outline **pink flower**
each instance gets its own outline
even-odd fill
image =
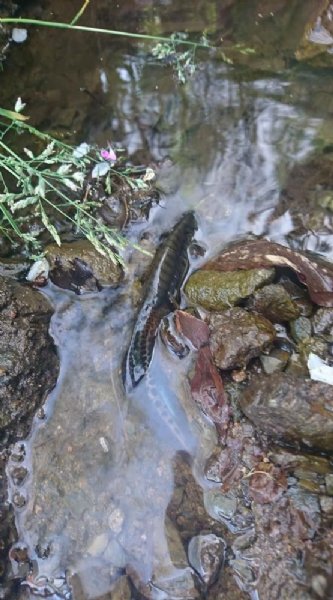
[[[116,153],[114,151],[111,147],[110,145],[108,148],[109,149],[102,149],[100,153],[101,157],[106,161],[115,162],[117,159]]]

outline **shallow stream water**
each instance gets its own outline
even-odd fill
[[[302,196],[291,206],[280,198],[295,166],[331,149],[333,138],[331,69],[321,70],[295,61],[295,52],[312,14],[311,2],[272,2],[272,12],[262,14],[264,3],[221,2],[148,2],[134,1],[120,3],[94,2],[84,16],[88,25],[166,34],[176,30],[199,34],[205,30],[214,37],[256,46],[256,55],[236,55],[234,65],[225,64],[218,52],[203,50],[196,55],[196,72],[181,85],[172,67],[154,60],[149,45],[101,35],[30,29],[26,44],[13,48],[2,78],[3,102],[8,108],[21,95],[34,125],[74,141],[123,147],[133,161],[150,164],[158,171],[159,204],[151,210],[149,221],[136,223],[127,233],[135,243],[144,238],[150,250],[157,246],[160,235],[168,231],[186,210],[194,210],[199,224],[196,240],[207,250],[204,259],[192,260],[192,269],[235,239],[249,234],[264,235],[272,240],[333,257],[332,217],[322,209],[319,227],[312,229],[306,224],[300,232],[299,221],[304,212]],[[38,571],[31,589],[40,593],[57,589],[66,596],[69,592],[62,578],[79,577],[81,592],[74,592],[75,600],[98,598],[110,591],[125,567],[132,569],[135,587],[151,582],[151,598],[194,598],[191,572],[175,524],[168,521],[167,508],[174,491],[174,467],[176,453],[191,466],[195,480],[204,491],[215,487],[204,478],[203,465],[216,444],[215,428],[191,402],[187,376],[194,355],[181,360],[169,353],[159,340],[149,374],[159,382],[160,399],[178,425],[176,434],[155,408],[147,405],[149,381],[144,380],[133,395],[125,396],[121,378],[122,361],[128,345],[135,314],[135,280],[144,273],[150,259],[136,251],[127,250],[128,274],[119,289],[79,297],[51,286],[44,290],[56,309],[50,329],[59,350],[61,369],[57,386],[46,401],[44,419],[36,417],[30,438],[25,442],[25,463],[30,473],[21,490],[27,504],[15,512],[19,541],[27,546]],[[64,1],[42,5],[41,16],[66,21],[76,12]]]

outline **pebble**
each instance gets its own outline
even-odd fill
[[[224,560],[224,556],[226,545],[223,539],[213,534],[204,534],[193,537],[190,541],[188,548],[188,557],[190,565],[194,568],[206,585],[209,586],[216,580]]]
[[[220,490],[205,490],[204,495],[204,505],[206,510],[211,517],[220,522],[225,523],[225,520],[231,520],[235,514],[237,509],[237,499],[234,495],[230,494],[223,494]]]

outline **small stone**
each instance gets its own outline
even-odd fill
[[[319,597],[324,599],[327,598],[328,584],[326,577],[322,574],[317,574],[312,577],[311,581],[311,585],[312,589]]]
[[[327,356],[328,350],[328,344],[322,339],[316,336],[312,336],[314,337],[305,338],[299,341],[298,347],[302,360],[307,364],[309,357],[311,353],[316,355],[325,360]]]
[[[239,559],[229,560],[230,567],[234,570],[236,574],[240,579],[243,584],[248,585],[252,584],[255,580],[255,576],[253,571],[250,565],[248,560],[243,559]]]
[[[132,596],[130,585],[127,576],[123,575],[125,576],[118,577],[118,578],[115,582],[110,592],[110,597],[109,595],[110,600],[131,600]]]
[[[210,348],[216,365],[221,369],[233,369],[239,367],[243,367],[253,358],[257,356],[274,340],[276,333],[272,324],[265,318],[255,314],[251,314],[241,308],[232,308],[222,313],[210,315],[210,327],[211,331],[210,342]]]
[[[248,548],[255,542],[256,538],[256,534],[254,529],[252,529],[247,532],[237,537],[234,541],[232,545],[232,549],[234,553],[244,550]]]
[[[13,504],[18,508],[22,508],[26,503],[26,498],[21,494],[17,492],[15,492],[13,496]]]
[[[231,376],[234,382],[239,383],[240,383],[244,382],[247,378],[247,374],[245,369],[235,369],[231,372]]]
[[[22,484],[26,477],[28,473],[28,471],[25,467],[21,467],[17,466],[19,467],[14,467],[10,472],[10,474],[14,484],[18,486]]]
[[[188,548],[188,558],[190,564],[200,576],[204,583],[208,586],[212,585],[217,578],[224,560],[224,554],[226,545],[223,539],[213,534],[194,536],[190,541]]]
[[[325,476],[325,482],[327,494],[330,496],[333,496],[333,474],[330,473]]]
[[[108,534],[107,536],[106,532],[95,537],[89,546],[88,545],[87,552],[92,556],[98,556],[102,554],[105,550],[107,548],[108,542]]]
[[[320,500],[320,505],[322,512],[326,514],[333,515],[333,497],[329,496],[321,496],[319,500]]]
[[[309,338],[311,336],[312,330],[311,320],[309,318],[301,316],[290,323],[290,331],[293,338],[296,342]]]
[[[313,328],[315,334],[323,336],[327,342],[333,342],[333,308],[319,308],[314,316],[312,320]]]
[[[122,530],[124,519],[124,515],[120,508],[116,507],[114,507],[111,511],[108,518],[108,524],[111,531],[116,534],[119,534]]]
[[[288,363],[290,356],[288,352],[281,350],[277,349],[273,349],[273,351],[268,355],[261,354],[260,359],[261,363],[266,374],[271,374],[278,371],[283,371],[286,367]]]
[[[104,560],[111,564],[113,568],[118,569],[125,568],[127,559],[124,550],[120,544],[116,539],[111,539],[108,544],[103,554]]]
[[[211,490],[213,489],[204,491],[204,505],[207,512],[212,518],[225,524],[225,520],[229,521],[233,518],[237,510],[237,498],[233,495],[229,493],[223,493],[218,490]]]
[[[279,323],[296,319],[300,314],[300,310],[296,303],[291,298],[286,289],[281,284],[270,284],[255,292],[249,303],[249,307],[253,310],[261,314],[270,321]]]

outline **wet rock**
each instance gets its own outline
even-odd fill
[[[199,591],[196,589],[194,573],[189,567],[182,569],[173,568],[173,572],[158,576],[154,575],[149,583],[145,584],[143,583],[132,568],[126,568],[132,582],[142,597],[148,600],[160,600],[160,598],[176,600],[194,600],[200,597]]]
[[[13,468],[10,473],[11,477],[13,481],[14,485],[18,486],[22,484],[27,476],[28,472],[27,468],[18,466],[18,467]]]
[[[333,496],[333,474],[327,474],[325,478],[325,482],[327,494],[331,496]]]
[[[273,437],[289,443],[307,445],[325,451],[333,451],[333,387],[327,384],[304,379],[282,373],[275,373],[269,377],[265,376],[260,377],[248,387],[240,401],[242,410],[254,423],[261,431]]]
[[[333,498],[328,496],[321,496],[320,499],[320,507],[322,512],[329,515],[333,515]]]
[[[275,337],[275,330],[272,324],[266,319],[258,315],[252,314],[241,308],[233,308],[220,314],[211,315],[210,320],[210,327],[211,331],[210,344],[211,351],[216,365],[222,369],[232,369],[238,367],[242,367],[248,363],[250,359],[255,357],[273,341]]]
[[[111,531],[116,534],[119,534],[122,530],[123,525],[124,521],[124,514],[122,510],[118,507],[116,506],[111,506],[108,518],[108,524],[110,528]]]
[[[271,281],[274,275],[274,269],[252,269],[248,270],[228,272],[226,273],[215,271],[197,271],[190,277],[185,287],[185,292],[190,302],[195,305],[199,305],[209,310],[224,310],[236,304],[241,300],[248,297],[258,288]]]
[[[29,267],[29,262],[20,256],[19,258],[1,258],[0,265],[0,276],[7,277],[11,277],[16,279],[23,278],[24,274],[28,271]],[[0,256],[1,254],[1,246],[0,248]]]
[[[329,477],[332,470],[332,467],[329,460],[325,457],[298,453],[283,449],[284,448],[274,448],[269,454],[269,460],[274,464],[283,468],[284,470],[293,472],[296,469],[301,469],[305,472],[311,473],[312,472],[321,475],[327,475]]]
[[[233,570],[227,565],[220,573],[218,580],[212,587],[209,591],[208,596],[208,600],[249,600],[249,594],[241,589],[236,581],[235,574]]]
[[[50,266],[50,277],[51,281],[60,287],[80,293],[90,291],[99,291],[104,285],[115,285],[121,281],[123,274],[122,270],[119,264],[114,263],[109,259],[99,254],[92,244],[86,240],[78,240],[70,243],[63,243],[60,247],[55,244],[48,245],[45,249],[45,253]]]
[[[289,363],[286,369],[286,371],[288,374],[300,377],[308,377],[309,372],[307,367],[306,360],[302,359],[301,354],[295,352],[291,355]]]
[[[280,282],[283,286],[290,296],[292,300],[297,306],[299,310],[301,316],[308,317],[312,315],[313,309],[313,305],[308,294],[306,290],[295,283],[288,278],[282,277],[280,280]]]
[[[204,492],[204,502],[205,508],[209,515],[213,518],[223,523],[230,520],[235,516],[237,509],[237,499],[235,495],[227,493],[224,493],[220,490],[213,489],[209,489]]]
[[[2,437],[11,440],[26,435],[29,429],[31,419],[38,406],[43,401],[46,392],[54,386],[58,370],[58,361],[52,340],[48,333],[48,328],[52,310],[47,300],[37,292],[13,281],[0,277],[0,433]]]
[[[128,213],[125,199],[123,200],[121,199],[121,195],[113,195],[105,198],[102,206],[99,212],[100,215],[106,223],[112,227],[119,229],[123,228],[126,223],[128,217]]]
[[[224,560],[224,554],[226,545],[223,539],[213,534],[206,534],[193,537],[190,541],[188,548],[188,558],[191,565],[199,575],[207,587],[213,584],[217,577]]]
[[[310,318],[305,317],[301,316],[290,323],[290,331],[293,339],[297,342],[304,340],[310,337],[312,332],[312,327]]]
[[[248,589],[251,584],[255,581],[256,577],[250,562],[248,560],[239,558],[240,559],[235,559],[230,561],[230,567],[235,571],[236,577],[240,579],[241,587]]]
[[[95,537],[90,544],[87,549],[87,553],[91,555],[92,556],[100,555],[106,550],[108,543],[108,536],[105,532],[96,536]]]
[[[303,526],[306,525],[306,530],[304,527],[304,533],[300,536],[307,539],[312,539],[314,536],[320,524],[320,507],[318,495],[312,493],[305,490],[300,489],[296,486],[291,486],[287,493],[291,501],[292,508],[295,509],[302,518]]]
[[[315,354],[324,360],[327,358],[328,350],[328,346],[326,342],[318,336],[313,336],[308,338],[304,338],[299,342],[298,347],[301,358],[306,365],[308,362],[309,356],[311,353]]]
[[[319,308],[314,316],[312,320],[313,328],[315,334],[323,336],[327,342],[333,342],[333,309],[329,308]]]
[[[250,529],[250,530],[243,534],[239,536],[237,536],[232,545],[232,549],[235,554],[250,547],[255,541],[256,537],[256,534],[254,529]]]
[[[271,374],[278,371],[283,371],[287,365],[290,357],[289,353],[286,351],[278,349],[273,349],[269,355],[261,355],[260,358],[261,363],[266,374]]]
[[[249,308],[261,314],[269,320],[278,323],[295,319],[300,315],[300,309],[296,303],[292,299],[286,289],[281,284],[272,284],[266,286],[261,289],[256,291],[249,302]]]

